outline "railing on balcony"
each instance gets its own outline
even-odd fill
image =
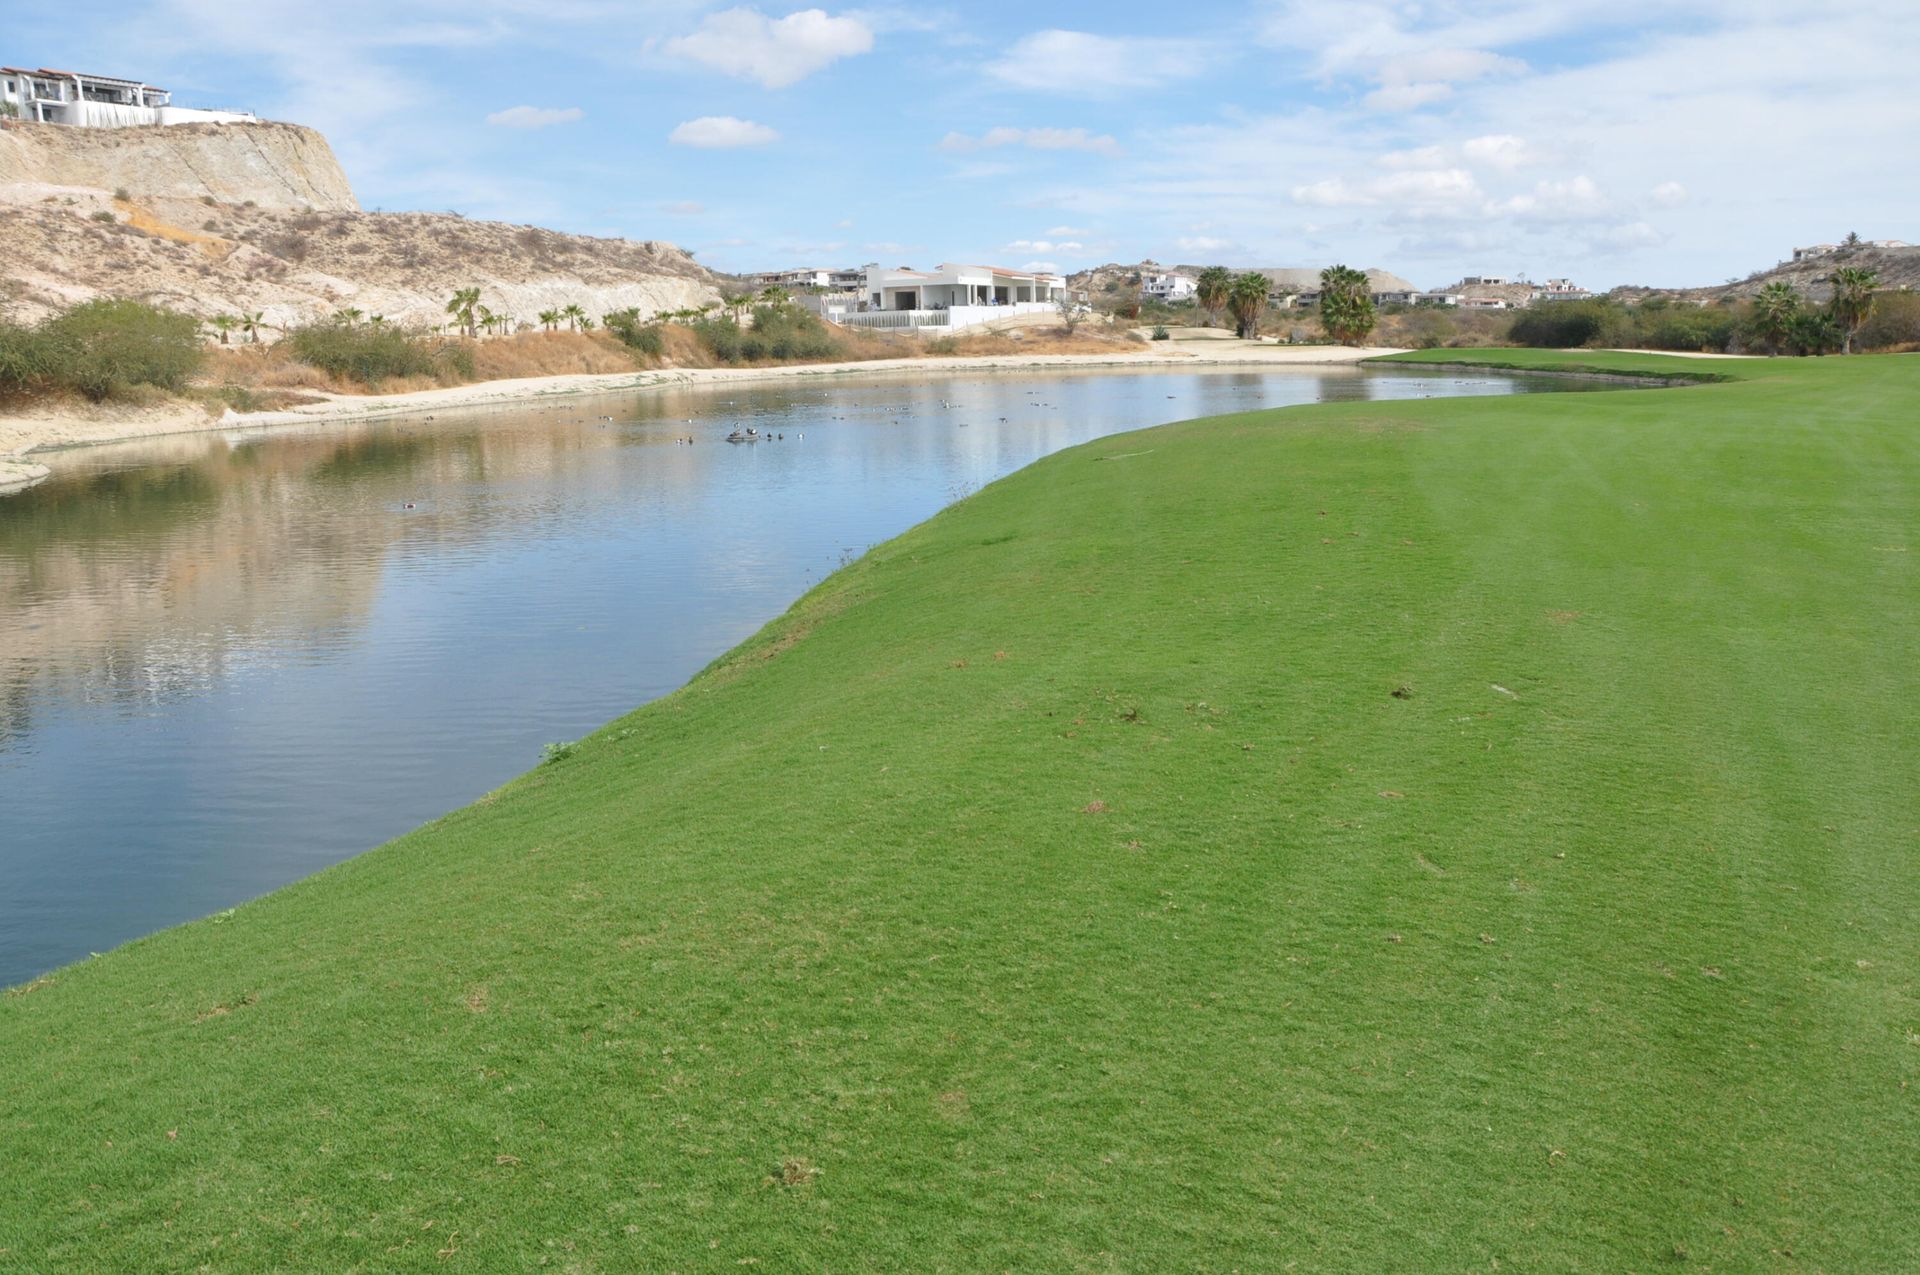
[[[949,313],[943,310],[876,310],[864,312],[829,313],[824,317],[843,326],[887,330],[907,330],[925,327],[945,327],[949,325]]]

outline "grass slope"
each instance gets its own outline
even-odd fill
[[[232,913],[141,941],[0,998],[0,1269],[1067,1271],[1916,1270],[1920,1063],[1915,554],[1920,359],[1729,364],[1734,384],[1605,394],[1331,405],[1202,421],[1102,440],[1040,462],[869,554],[695,681],[465,811]]]

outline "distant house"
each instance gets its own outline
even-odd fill
[[[258,118],[248,112],[204,110],[173,106],[169,91],[134,80],[42,68],[0,67],[0,115],[34,122],[83,127],[121,127],[202,123],[256,123]]]
[[[1839,245],[1828,243],[1794,248],[1792,254],[1792,260],[1796,262],[1826,256],[1838,251]]]
[[[1886,249],[1908,248],[1914,246],[1908,242],[1895,239],[1883,239],[1866,241],[1867,246]]]
[[[1071,295],[1064,279],[1056,274],[945,262],[931,271],[870,266],[864,271],[861,311],[840,316],[838,320],[848,326],[889,329],[954,328],[973,326],[1016,315],[1052,312]]]
[[[1486,276],[1466,276],[1462,281],[1462,286],[1501,286],[1509,284],[1511,280],[1504,276]]]
[[[1167,272],[1163,273],[1146,273],[1142,275],[1141,292],[1143,297],[1159,299],[1171,303],[1190,299],[1195,293],[1198,284],[1194,277],[1180,273]]]
[[[829,288],[835,272],[824,268],[803,268],[764,272],[746,276],[759,287],[778,287],[790,289],[819,288]]]
[[[1458,305],[1464,309],[1489,310],[1501,310],[1515,308],[1508,300],[1500,297],[1474,296],[1463,296],[1458,299]]]
[[[1532,299],[1551,301],[1590,299],[1593,293],[1563,278],[1548,279],[1545,284],[1535,289]]]

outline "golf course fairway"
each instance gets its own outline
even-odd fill
[[[155,935],[0,995],[0,1270],[1016,1272],[1916,1271],[1920,1256],[1920,356],[1734,361],[1501,350],[1427,357],[1728,378],[1685,388],[1311,406],[1196,421],[1092,441],[990,486],[837,573],[679,692],[619,719],[494,794],[373,852],[225,914]]]

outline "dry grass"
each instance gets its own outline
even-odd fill
[[[1061,326],[1025,328],[927,339],[918,352],[924,356],[971,356],[1057,354],[1110,354],[1139,352],[1145,341],[1130,330],[1087,326],[1072,331]]]
[[[478,341],[472,345],[477,381],[564,375],[597,375],[639,371],[656,362],[627,348],[612,336],[603,332],[582,333],[560,331],[529,333]]]

